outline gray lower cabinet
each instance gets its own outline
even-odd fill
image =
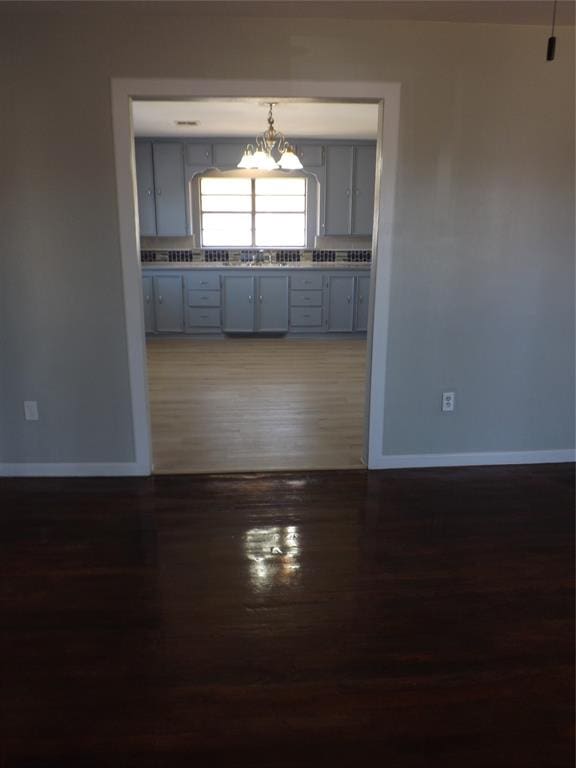
[[[154,276],[154,297],[155,330],[159,333],[179,333],[184,331],[183,281],[181,274]]]
[[[196,272],[190,271],[185,274],[186,300],[186,328],[188,332],[204,334],[219,333],[221,329],[221,298],[220,275],[217,271],[206,272],[202,271]]]
[[[254,331],[255,315],[254,311],[255,281],[254,276],[232,276],[227,275],[222,278],[223,286],[223,323],[222,330],[227,333],[250,333]]]
[[[143,292],[144,321],[146,333],[153,333],[155,330],[154,295],[153,276],[143,276],[142,280]]]
[[[368,312],[369,306],[370,280],[370,276],[357,276],[356,281],[355,306],[355,330],[365,332],[368,328]]]
[[[237,334],[267,333],[320,334],[327,332],[338,333],[366,333],[368,324],[370,274],[358,271],[306,270],[289,270],[272,274],[267,270],[241,274],[228,271],[186,269],[181,272],[143,274],[142,281],[146,333]]]
[[[330,332],[350,332],[354,330],[354,300],[355,278],[353,275],[330,275],[326,278],[327,286],[327,307],[326,330]]]
[[[289,280],[288,276],[269,275],[257,277],[257,294],[258,298],[256,318],[256,328],[257,332],[280,333],[286,333],[288,329],[288,302]]]
[[[228,333],[286,333],[288,329],[288,276],[274,275],[257,277],[225,275],[223,279],[223,332]]]

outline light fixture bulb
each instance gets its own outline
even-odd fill
[[[263,160],[262,170],[267,170],[265,171],[274,170],[280,167],[271,154],[266,154],[264,162]]]
[[[267,154],[263,150],[259,149],[253,153],[252,163],[251,167],[257,169],[264,170],[266,165],[267,159]]]
[[[291,147],[283,152],[278,164],[281,169],[286,170],[299,170],[303,168],[303,166],[300,160]]]
[[[248,169],[253,167],[253,158],[254,156],[252,152],[247,149],[244,153],[240,161],[237,166],[239,168]]]

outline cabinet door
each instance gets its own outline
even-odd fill
[[[156,215],[155,208],[152,145],[150,142],[137,142],[135,144],[135,154],[137,187],[139,222],[139,229],[140,235],[147,236],[152,236],[156,235]]]
[[[199,166],[210,166],[212,163],[212,145],[203,143],[199,144],[194,143],[186,144],[186,161],[188,165]]]
[[[159,332],[183,332],[184,328],[183,295],[182,275],[165,275],[154,277],[154,285],[156,329]]]
[[[324,161],[323,146],[319,145],[299,144],[297,147],[297,154],[301,161],[305,169],[313,167],[322,167]]]
[[[351,230],[351,205],[353,146],[326,146],[326,175],[324,195],[324,235],[349,235]]]
[[[254,293],[255,284],[254,277],[242,276],[223,276],[223,332],[230,332],[249,333],[254,331]]]
[[[156,221],[157,235],[163,236],[187,235],[186,216],[186,196],[184,172],[183,149],[181,143],[171,142],[165,143],[154,143],[153,148],[155,193],[156,203]]]
[[[288,276],[266,276],[258,278],[257,330],[261,332],[287,332],[288,328]]]
[[[240,142],[233,143],[214,144],[213,148],[214,166],[220,169],[235,169],[242,158],[246,145]]]
[[[353,330],[354,311],[354,276],[330,276],[327,278],[328,284],[328,323],[327,330],[334,332],[349,332]]]
[[[356,297],[355,306],[356,315],[355,320],[355,330],[360,331],[367,331],[368,325],[369,291],[370,292],[370,276],[358,276],[357,279],[355,299]]]
[[[372,235],[374,211],[375,173],[376,148],[372,146],[355,146],[353,191],[352,198],[352,226],[351,235]]]
[[[153,280],[152,276],[143,276],[142,280],[143,292],[145,333],[152,333],[155,331],[154,310],[154,303]]]

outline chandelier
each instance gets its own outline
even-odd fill
[[[255,144],[248,144],[237,167],[245,169],[274,170],[279,168],[283,170],[298,170],[303,168],[302,164],[296,153],[295,148],[288,142],[283,134],[275,129],[273,113],[274,102],[268,102],[269,106],[268,119],[268,128],[256,137]],[[274,159],[273,150],[279,155],[279,160]]]

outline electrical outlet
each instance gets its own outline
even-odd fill
[[[24,401],[24,410],[25,420],[30,421],[37,421],[39,418],[38,405],[37,401]]]
[[[455,392],[442,392],[442,412],[450,412],[454,411],[455,405]]]

